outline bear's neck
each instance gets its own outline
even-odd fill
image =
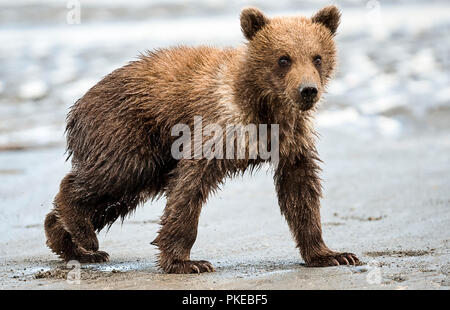
[[[246,64],[246,53],[245,49],[238,49],[239,53],[235,57],[230,72],[232,76],[233,85],[232,86],[235,104],[237,106],[241,109],[241,113],[245,116],[245,121],[248,123],[263,124],[270,124],[275,122],[274,112],[271,107],[272,107],[277,105],[276,98],[272,98],[267,91],[258,87],[252,78],[252,73]]]

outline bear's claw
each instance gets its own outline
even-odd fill
[[[334,254],[325,255],[314,258],[307,263],[307,266],[314,267],[339,266],[340,265],[358,265],[361,263],[360,262],[356,255],[352,253],[332,253]]]
[[[185,260],[187,261],[176,261],[169,265],[169,266],[166,271],[166,272],[171,273],[184,274],[193,273],[214,272],[215,270],[211,263],[203,260],[197,261]]]

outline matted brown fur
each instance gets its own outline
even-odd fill
[[[166,195],[167,201],[158,236],[152,243],[160,248],[159,266],[168,273],[184,273],[214,271],[210,262],[190,260],[190,250],[196,239],[198,221],[202,205],[226,178],[256,167],[262,163],[263,159],[173,159],[170,150],[175,138],[170,135],[173,126],[180,123],[193,126],[194,116],[202,116],[203,126],[214,123],[224,127],[228,124],[279,124],[280,160],[274,176],[281,212],[286,218],[301,254],[308,266],[322,266],[357,263],[357,257],[350,253],[337,253],[329,250],[322,239],[319,207],[321,194],[318,160],[311,118],[315,111],[314,103],[319,99],[335,67],[335,46],[333,40],[341,14],[333,5],[321,10],[311,18],[301,17],[268,18],[256,8],[244,9],[241,14],[242,31],[249,42],[239,48],[220,49],[209,47],[179,47],[151,52],[106,76],[73,105],[67,119],[67,148],[72,160],[72,171],[63,179],[54,203],[54,209],[46,216],[45,225],[48,246],[64,260],[77,260],[81,262],[102,262],[108,260],[108,254],[98,250],[97,232],[123,218],[146,200]],[[314,94],[307,98],[301,90],[306,85],[313,85]],[[284,63],[280,57],[288,58]]]

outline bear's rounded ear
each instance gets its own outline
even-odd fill
[[[340,22],[341,13],[340,12],[336,6],[328,6],[323,8],[319,11],[311,18],[314,23],[319,23],[323,25],[329,29],[332,35],[334,35],[335,34]]]
[[[240,18],[241,28],[244,35],[250,41],[258,31],[265,25],[269,23],[269,19],[259,10],[255,8],[246,8],[241,11]]]

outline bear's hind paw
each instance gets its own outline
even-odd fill
[[[78,254],[68,258],[65,258],[66,261],[75,260],[79,262],[80,263],[100,263],[109,261],[109,255],[107,252],[101,251],[89,251],[83,250],[82,253],[76,253]]]

